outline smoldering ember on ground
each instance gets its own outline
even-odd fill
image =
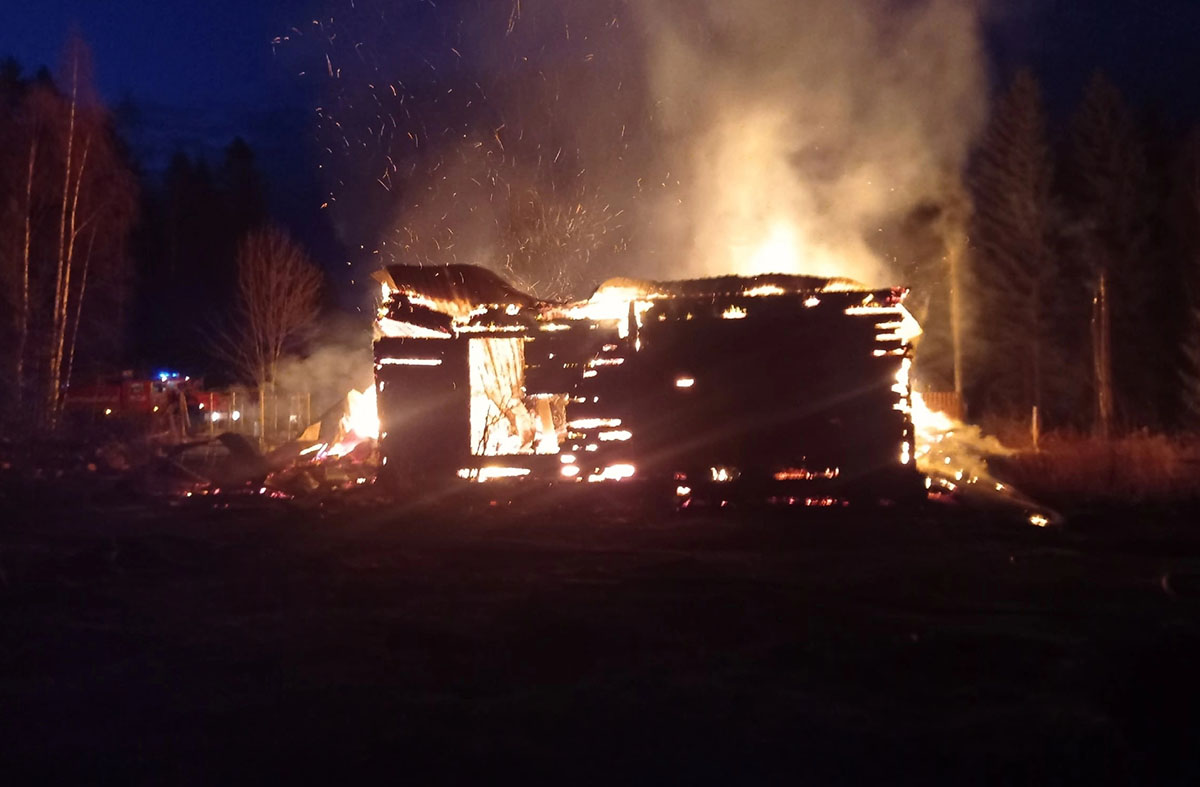
[[[105,26],[64,28],[62,64],[0,63],[0,364],[0,638],[0,770],[16,783],[177,782],[404,778],[453,783],[505,774],[577,781],[1056,782],[1193,783],[1200,581],[1200,93],[1167,104],[1108,46],[1086,79],[1060,63],[1094,55],[1073,37],[1112,25],[1114,41],[1200,22],[1200,13],[1100,9],[1062,35],[1063,8],[1032,10],[978,0],[797,1],[321,0],[317,13],[284,7],[264,48],[302,113],[266,97],[241,121],[113,96]],[[166,12],[127,2],[149,31]]]

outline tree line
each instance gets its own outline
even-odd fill
[[[124,149],[91,88],[88,54],[80,42],[74,40],[68,50],[62,82],[56,83],[44,69],[26,80],[11,59],[0,66],[0,164],[4,198],[0,208],[0,246],[3,250],[2,289],[8,318],[4,321],[5,397],[9,414],[33,417],[45,426],[53,426],[61,413],[62,395],[76,371],[76,360],[87,354],[112,354],[122,343],[119,326],[130,308],[128,281],[129,234],[136,219],[138,186]]]
[[[941,212],[957,214],[964,248],[957,273],[962,314],[948,320],[949,298],[932,321],[929,356],[917,360],[941,388],[957,387],[973,417],[1000,416],[1104,434],[1137,429],[1176,430],[1200,426],[1200,130],[1180,134],[1166,123],[1138,113],[1103,74],[1095,74],[1070,118],[1056,125],[1049,120],[1037,76],[1022,70],[993,102],[991,114],[964,177],[964,204]],[[946,233],[946,259],[953,259],[954,233]],[[948,335],[956,324],[961,337],[956,341]],[[947,363],[953,345],[957,364]],[[938,283],[949,290],[947,275]]]
[[[0,62],[0,423],[5,433],[36,428],[52,432],[62,418],[66,391],[75,383],[130,367],[144,374],[166,367],[224,382],[261,383],[274,369],[262,356],[292,350],[314,322],[320,305],[320,272],[296,243],[269,223],[266,185],[247,142],[234,138],[215,167],[200,157],[177,152],[163,174],[143,172],[92,87],[88,49],[77,37],[67,45],[62,71],[54,77],[45,67],[29,75],[12,58]],[[257,298],[278,290],[276,278],[300,270],[308,301],[289,311],[291,321],[264,327]]]

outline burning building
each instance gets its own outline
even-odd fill
[[[587,300],[565,303],[545,302],[519,291],[485,268],[459,266],[390,266],[376,275],[384,287],[374,351],[384,477],[411,483],[504,481],[543,484],[642,484],[687,504],[738,498],[823,506],[851,499],[897,499],[924,491],[915,461],[909,345],[920,329],[902,304],[904,289],[871,289],[849,280],[787,275],[734,276],[667,282],[615,279],[605,283]]]

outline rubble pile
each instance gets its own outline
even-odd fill
[[[207,502],[223,506],[233,497],[299,501],[318,504],[333,495],[374,485],[379,461],[376,439],[346,429],[347,418],[334,419],[329,429],[317,422],[298,439],[264,452],[252,437],[234,432],[168,442],[153,438],[102,441],[79,439],[8,441],[0,443],[0,504],[32,509],[54,503],[89,504],[154,502],[172,504]]]

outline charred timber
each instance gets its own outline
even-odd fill
[[[903,306],[905,289],[870,289],[848,280],[779,275],[660,282],[625,279],[609,280],[585,301],[544,302],[518,291],[490,271],[470,266],[423,267],[393,266],[379,273],[384,293],[375,358],[385,477],[400,485],[455,481],[570,485],[600,483],[650,486],[686,506],[741,497],[800,505],[839,505],[854,498],[895,499],[920,494],[923,481],[914,467],[909,371],[911,342],[919,330]]]

